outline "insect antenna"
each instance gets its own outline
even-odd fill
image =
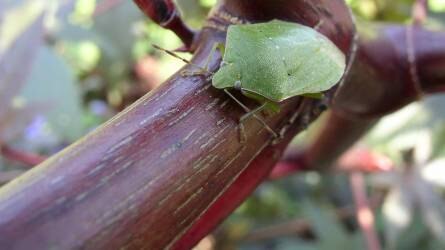
[[[193,66],[199,69],[203,72],[205,72],[211,74],[213,74],[207,70],[207,69],[200,66],[196,64],[195,64],[188,60],[180,56],[173,52],[163,48],[157,45],[153,44],[152,45],[154,48],[164,52],[173,57],[180,60],[185,63]]]

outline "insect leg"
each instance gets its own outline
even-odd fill
[[[261,110],[265,107],[266,103],[252,111],[234,96],[226,89],[224,89],[224,92],[239,105],[244,109],[247,114],[243,115],[240,119],[239,125],[240,129],[240,143],[244,143],[246,139],[245,131],[243,122],[246,119],[250,116],[252,116],[262,124],[274,137],[278,137],[278,136],[266,123],[262,118],[258,117],[255,113]]]
[[[274,138],[278,138],[279,137],[277,133],[266,124],[264,120],[256,115],[256,113],[264,109],[267,105],[267,103],[265,103],[260,106],[242,116],[240,119],[240,124],[241,124],[251,116],[252,116],[258,120],[274,137]]]
[[[226,89],[224,89],[224,92],[240,106],[244,109],[245,112],[250,112],[251,110],[240,101],[234,96]],[[246,138],[244,126],[242,123],[239,123],[240,135],[240,142],[243,143],[246,141]]]

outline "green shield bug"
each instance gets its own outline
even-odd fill
[[[215,88],[222,89],[248,112],[240,118],[240,132],[242,142],[245,137],[243,123],[251,115],[261,122],[275,137],[279,136],[260,118],[255,114],[263,110],[279,111],[278,103],[292,97],[302,95],[314,97],[334,86],[342,77],[346,66],[344,54],[326,37],[312,28],[300,24],[276,20],[263,23],[236,25],[229,26],[225,46],[219,46],[215,46],[210,55],[211,56],[217,47],[221,49],[222,59],[220,69],[212,76],[212,84]],[[238,100],[228,91],[230,89],[240,90],[242,94],[259,102],[261,106],[251,111]],[[206,67],[200,71],[208,72]]]
[[[212,85],[219,89],[234,88],[253,95],[257,95],[268,101],[279,102],[294,96],[319,93],[330,88],[340,80],[345,70],[345,56],[329,39],[312,28],[295,23],[274,20],[266,23],[239,25],[233,25],[228,28],[225,50],[221,67],[213,76]]]

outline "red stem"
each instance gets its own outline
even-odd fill
[[[335,166],[335,170],[346,172],[363,172],[367,173],[387,171],[393,169],[393,164],[391,160],[384,156],[365,148],[355,147],[343,154],[337,162],[333,164]],[[272,179],[282,178],[293,174],[297,174],[302,171],[310,170],[308,163],[303,160],[305,156],[305,152],[297,149],[293,149],[288,151],[287,149],[286,158],[280,161],[274,168],[269,177]]]
[[[273,166],[273,163],[276,159],[277,155],[271,147],[265,151],[262,155],[254,160],[249,166],[221,196],[201,217],[178,241],[173,248],[177,250],[182,249],[192,249],[201,239],[207,235],[239,206],[256,188],[268,175]]]
[[[305,151],[294,146],[290,146],[285,152],[284,156],[275,166],[271,172],[269,176],[270,179],[276,179],[285,177],[293,174],[297,174],[303,171],[309,170],[308,164],[305,160]]]
[[[350,177],[351,188],[353,192],[354,199],[356,206],[357,220],[364,235],[366,244],[368,250],[380,250],[381,248],[379,240],[374,226],[375,222],[374,216],[369,203],[366,193],[365,186],[365,182],[363,174],[357,172],[351,174]]]
[[[261,155],[254,159],[249,165],[234,182],[207,210],[201,217],[177,242],[172,249],[190,249],[215,228],[225,218],[229,215],[255,190],[257,186],[267,178],[282,150],[284,150],[292,137],[285,137],[287,138],[278,145],[274,146],[270,146],[263,151]],[[300,129],[296,126],[295,126],[287,132],[291,134]],[[308,111],[302,109],[300,112],[304,113]],[[297,125],[302,121],[297,121]],[[302,116],[300,119],[304,119]]]
[[[414,25],[420,25],[425,22],[428,16],[428,1],[426,0],[416,0],[414,4],[413,5],[412,11],[413,21]]]
[[[39,155],[14,149],[10,147],[3,145],[4,146],[0,146],[0,153],[6,158],[10,160],[18,162],[30,167],[33,167],[41,163],[45,160],[46,160],[46,157]]]
[[[197,35],[197,33],[190,29],[184,22],[180,17],[179,12],[175,6],[174,2],[171,0],[134,0],[134,1],[144,13],[156,23],[163,27],[172,31],[181,39],[185,46],[188,51],[193,52],[196,48],[193,44]]]

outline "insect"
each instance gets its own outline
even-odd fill
[[[301,95],[313,97],[320,96],[322,92],[331,88],[341,79],[346,67],[345,56],[328,38],[314,29],[300,24],[276,20],[263,23],[236,25],[229,25],[225,46],[216,45],[210,55],[210,58],[217,47],[223,56],[219,70],[212,76],[212,85],[218,89],[222,89],[248,112],[240,118],[239,126],[240,126],[241,141],[245,141],[245,135],[243,123],[252,115],[266,127],[275,137],[279,136],[256,114],[264,110],[274,113],[279,111],[279,103],[289,98]],[[229,89],[239,90],[243,95],[258,101],[261,105],[253,110],[249,109],[230,93]],[[206,66],[200,71],[209,73]]]

